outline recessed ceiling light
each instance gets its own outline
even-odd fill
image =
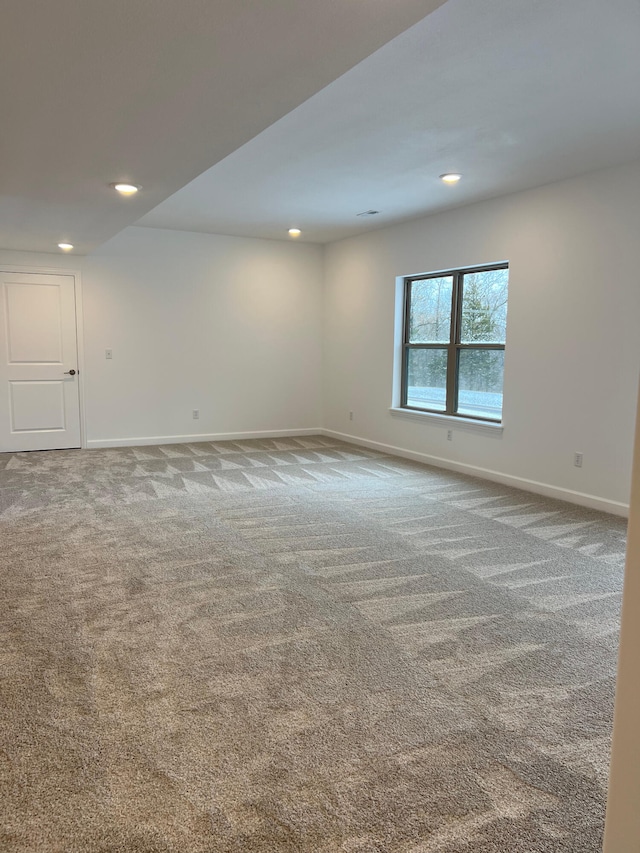
[[[462,175],[458,173],[445,173],[439,176],[442,181],[449,184],[455,184],[461,179]]]
[[[130,196],[136,194],[141,187],[133,184],[116,182],[109,185],[119,193],[124,196]]]
[[[299,237],[301,234],[301,230],[297,228],[291,228],[288,230],[288,234],[292,237]]]
[[[73,249],[74,248],[73,244],[66,242],[60,242],[57,247],[64,251],[69,251]]]
[[[357,214],[355,214],[359,217],[365,217],[377,215],[379,214],[379,210],[369,209],[371,210],[364,211]]]

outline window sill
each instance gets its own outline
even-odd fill
[[[444,415],[397,407],[391,407],[389,410],[394,417],[398,417],[420,421],[448,427],[454,427],[473,432],[478,432],[498,436],[502,434],[503,430],[503,424],[479,421],[448,415]]]

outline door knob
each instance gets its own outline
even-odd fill
[[[65,375],[69,375],[73,376],[76,374],[76,370],[74,369],[70,369],[72,370],[66,371],[64,373]]]

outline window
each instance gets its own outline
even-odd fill
[[[503,378],[508,286],[508,265],[504,263],[471,269],[463,269],[405,278],[403,356],[401,403],[403,408],[456,416],[476,420],[502,422]]]

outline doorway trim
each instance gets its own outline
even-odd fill
[[[73,276],[74,280],[75,311],[76,317],[76,339],[78,366],[78,383],[81,449],[87,449],[85,401],[85,378],[84,345],[83,308],[81,270],[77,267],[63,267],[47,266],[1,263],[0,272],[15,273],[25,273]]]

